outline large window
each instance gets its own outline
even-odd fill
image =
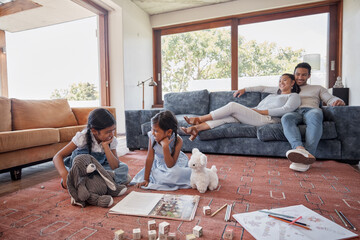
[[[264,85],[271,86],[276,86],[280,75],[285,72],[292,72],[297,63],[305,61],[310,63],[313,68],[310,83],[332,88],[336,78],[340,73],[341,59],[341,49],[339,45],[340,33],[339,20],[342,13],[338,12],[340,1],[335,2],[315,3],[305,5],[245,14],[217,21],[213,20],[206,22],[185,24],[181,26],[167,27],[154,30],[155,47],[154,52],[154,75],[158,85],[155,89],[154,106],[161,106],[163,97],[167,92],[189,91],[201,89],[208,89],[209,91],[234,90],[248,86]]]
[[[14,33],[6,33],[8,78],[9,97],[25,99],[49,99],[64,98],[68,99],[71,106],[100,106],[99,93],[100,78],[99,75],[99,65],[98,42],[96,34],[97,30],[97,16],[76,21]]]
[[[43,89],[35,99],[48,98],[42,95],[46,92],[52,94],[51,90],[44,90],[45,86],[50,84],[55,86],[60,82],[66,82],[73,78],[74,86],[59,86],[55,90],[54,96],[61,96],[72,89],[82,88],[91,93],[90,95],[97,95],[96,105],[110,106],[109,52],[108,29],[108,10],[101,7],[92,1],[72,0],[73,1],[97,15],[94,19],[81,20],[75,24],[79,24],[83,21],[92,21],[92,27],[86,27],[73,31],[67,38],[63,36],[59,36],[58,32],[50,33],[46,37],[51,42],[46,42],[42,44],[43,39],[37,39],[30,37],[31,33],[43,31],[45,29],[52,29],[46,27],[22,32],[14,34],[14,38],[7,32],[0,30],[0,84],[1,96],[10,97],[33,98],[35,97],[27,95],[32,91],[36,92]],[[81,39],[85,31],[91,29],[91,37],[84,39],[82,43],[76,47],[77,38]],[[22,2],[14,1],[10,3],[18,6],[12,10],[26,10]],[[26,72],[29,74],[25,77],[22,76],[16,80],[24,83],[20,85],[15,82],[11,82],[13,78],[22,75],[18,72]],[[75,68],[77,72],[71,76],[64,76],[64,73]],[[26,93],[20,95],[14,92],[20,88],[26,89]],[[50,76],[44,78],[44,73],[48,71],[47,67],[53,70]],[[87,62],[90,69],[81,68],[82,61]],[[21,56],[16,54],[18,48],[26,49]],[[5,41],[17,41],[18,46],[9,46],[10,43]],[[74,54],[79,54],[85,57],[85,60],[80,59]],[[65,23],[58,26],[53,26],[54,29],[72,23]],[[58,61],[63,55],[66,55],[66,61]],[[94,58],[97,54],[97,60],[89,63],[89,60]],[[34,60],[39,57],[44,57],[40,61]],[[78,92],[73,91],[71,95],[78,95]],[[75,63],[65,65],[75,59]],[[32,88],[28,88],[29,82],[32,83]],[[96,39],[96,46],[93,47],[94,39]],[[21,68],[17,63],[23,62]],[[54,48],[46,48],[52,44]],[[54,53],[60,49],[62,49],[58,54]],[[9,64],[12,69],[8,73]],[[62,76],[60,81],[57,75]],[[13,40],[19,36],[19,40]],[[89,73],[93,74],[88,78]],[[97,86],[93,85],[95,81]],[[92,44],[91,48],[88,44]],[[83,48],[87,48],[86,52]],[[28,80],[35,75],[31,80]],[[7,61],[14,61],[10,63]]]

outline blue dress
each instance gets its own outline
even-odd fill
[[[164,160],[164,156],[162,147],[159,143],[155,142],[155,145],[153,145],[155,140],[153,135],[150,130],[148,135],[154,150],[154,159],[149,179],[149,183],[147,187],[141,187],[144,189],[163,190],[168,191],[181,189],[190,188],[190,180],[191,170],[188,166],[188,157],[181,150],[175,165],[171,168],[168,168]],[[133,185],[144,181],[145,168],[143,168],[132,180],[130,184]],[[174,146],[174,141],[172,141],[169,147],[171,153]],[[169,140],[174,139],[175,135],[174,133]]]

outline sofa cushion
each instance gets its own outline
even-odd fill
[[[77,132],[82,131],[85,127],[86,129],[86,125],[79,125],[77,126],[72,126],[68,127],[58,128],[59,132],[60,138],[59,142],[70,142],[74,136],[75,136]]]
[[[226,91],[222,92],[211,92],[210,95],[210,102],[209,111],[213,111],[217,109],[226,105],[227,103],[232,102],[236,102],[251,108],[257,106],[260,101],[261,101],[262,97],[261,93],[259,92],[247,92],[243,95],[238,98],[233,97],[233,95],[234,91]]]
[[[46,145],[50,144],[59,143],[59,130],[52,128],[39,128],[41,129],[22,130],[14,131],[0,132],[0,152],[7,152],[27,148]]]
[[[201,90],[199,91],[194,91],[174,93],[168,93],[164,95],[164,108],[171,111],[175,114],[192,114],[203,115],[209,113],[209,92],[206,90]]]
[[[264,141],[287,141],[287,140],[283,132],[283,129],[281,124],[268,124],[257,128],[257,136],[259,140]],[[324,140],[328,140],[337,138],[337,134],[334,122],[325,121],[324,123],[323,121],[323,133],[321,139]],[[300,132],[303,140],[305,139],[306,125],[299,125]]]
[[[62,127],[78,125],[76,119],[66,99],[46,100],[27,100],[11,99],[12,105],[12,116],[13,130],[31,129],[38,128],[55,128]]]
[[[0,110],[1,108],[0,117],[0,132],[6,131],[10,131],[12,130],[11,115],[11,100],[5,97],[0,97]]]
[[[199,136],[200,140],[211,140],[223,138],[256,138],[256,127],[251,125],[236,123],[228,123],[218,127],[204,131],[200,132],[198,136]]]

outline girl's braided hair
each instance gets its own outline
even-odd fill
[[[98,131],[112,126],[116,124],[116,121],[114,117],[107,109],[102,108],[98,108],[92,111],[91,111],[88,117],[87,129],[86,136],[86,141],[89,153],[90,155],[91,153],[92,143],[91,130],[92,128]]]
[[[177,138],[178,132],[177,134],[178,126],[178,122],[176,118],[172,112],[170,111],[165,111],[157,113],[151,120],[151,125],[158,124],[159,128],[163,130],[164,131],[171,129],[175,135],[174,143],[174,147],[171,154],[172,155],[174,154],[176,143],[177,145]],[[155,140],[152,146],[154,149],[155,142]]]

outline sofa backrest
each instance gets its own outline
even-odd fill
[[[164,95],[164,109],[172,111],[175,115],[182,114],[190,114],[203,115],[209,113],[209,92],[206,90],[202,90],[198,91],[194,91],[173,93],[168,93]]]
[[[10,131],[12,130],[11,115],[11,100],[5,97],[0,97],[0,132],[6,131]]]
[[[60,127],[73,126],[77,125],[77,121],[66,99],[46,100],[22,100],[13,98],[11,100],[12,126],[13,130],[17,130],[39,128],[56,128]]]
[[[209,111],[212,111],[217,109],[225,105],[230,102],[236,102],[251,108],[257,106],[259,102],[263,99],[266,94],[258,92],[247,92],[243,95],[238,98],[233,97],[233,95],[234,91],[224,91],[220,92],[211,92],[210,95],[210,100]]]

